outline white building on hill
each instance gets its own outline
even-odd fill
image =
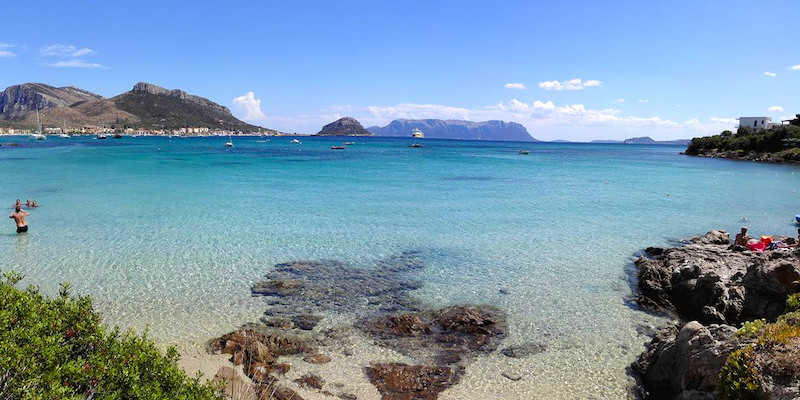
[[[765,129],[770,129],[782,125],[782,123],[774,123],[771,121],[771,117],[739,117],[739,127],[750,127],[753,131],[757,131]]]

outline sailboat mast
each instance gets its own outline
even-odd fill
[[[38,108],[38,104],[36,108],[37,124],[37,133],[41,133],[42,132],[39,115]]]

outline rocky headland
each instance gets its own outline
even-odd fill
[[[795,304],[800,287],[800,249],[793,247],[757,252],[731,245],[729,233],[722,231],[710,231],[704,236],[692,239],[677,248],[648,248],[635,262],[638,280],[638,304],[646,310],[670,313],[682,321],[677,325],[665,327],[657,333],[645,351],[630,368],[638,384],[635,393],[639,398],[662,399],[766,398],[771,399],[796,399],[800,394],[800,321]],[[792,238],[774,237],[788,244],[795,243]]]

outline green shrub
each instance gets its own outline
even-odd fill
[[[760,319],[752,321],[749,322],[745,322],[740,329],[736,332],[736,336],[742,338],[755,338],[759,336],[764,329],[766,325],[766,319]]]
[[[723,400],[756,399],[757,392],[760,387],[760,383],[756,366],[753,345],[746,348],[732,352],[729,356],[719,375],[718,386],[719,397]]]
[[[84,296],[70,297],[68,285],[63,285],[58,296],[54,298],[45,298],[34,285],[22,290],[15,286],[23,277],[10,271],[0,276],[0,398],[19,399],[210,399],[219,398],[215,387],[210,383],[201,383],[199,378],[189,378],[177,365],[178,353],[170,347],[164,355],[146,334],[139,336],[131,332],[121,332],[118,328],[108,331],[101,323],[101,316],[93,310],[91,298]]]
[[[789,296],[786,301],[786,313],[790,312],[799,311],[800,309],[800,293],[796,293]]]

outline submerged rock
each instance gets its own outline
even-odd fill
[[[298,385],[302,387],[307,387],[317,389],[322,389],[324,384],[324,380],[320,376],[313,374],[306,374],[294,381],[299,384]]]
[[[415,359],[419,366],[394,363],[375,363],[363,370],[385,399],[435,399],[442,390],[458,382],[467,365],[474,357],[495,351],[507,334],[506,314],[500,309],[489,306],[456,306],[435,310],[422,311],[410,292],[421,287],[421,282],[413,278],[412,273],[424,267],[417,252],[405,252],[376,262],[372,268],[359,268],[335,260],[305,261],[277,264],[264,281],[253,284],[251,295],[265,298],[266,310],[260,324],[249,324],[214,341],[211,346],[214,351],[229,354],[233,363],[244,366],[245,374],[257,384],[263,394],[265,390],[284,390],[282,395],[293,395],[275,384],[279,375],[287,372],[290,365],[278,363],[279,356],[300,354],[305,362],[316,364],[329,363],[331,358],[318,352],[317,346],[348,348],[352,333],[365,333],[379,345],[390,348]],[[336,326],[319,329],[320,315],[330,313],[356,316],[355,327]],[[544,350],[526,347],[510,351],[521,356]],[[304,376],[300,385],[319,388],[323,384]]]
[[[677,313],[687,320],[696,320],[706,324],[739,324],[746,321],[762,318],[773,320],[783,313],[787,295],[800,290],[800,250],[781,250],[762,252],[738,251],[730,246],[728,234],[723,231],[711,231],[703,237],[692,239],[689,243],[679,247],[666,249],[648,248],[647,252],[651,258],[641,257],[635,261],[638,271],[639,304],[646,308]]]
[[[501,310],[490,306],[455,306],[440,310],[379,316],[363,319],[357,326],[382,345],[433,365],[448,365],[457,364],[480,353],[488,353],[494,351],[505,337],[507,329],[506,315]]]
[[[524,358],[532,356],[546,351],[546,346],[542,344],[538,343],[531,342],[519,346],[515,346],[507,347],[501,350],[501,354],[511,358]]]
[[[365,369],[366,375],[380,393],[383,400],[407,400],[411,399],[430,400],[436,399],[440,392],[458,382],[461,376],[448,367],[438,367],[419,365],[408,365],[400,363],[387,363],[385,364],[373,364]]]
[[[421,287],[421,282],[411,278],[408,273],[424,267],[417,252],[405,252],[398,255],[376,262],[374,268],[357,268],[345,263],[333,260],[313,261],[300,261],[276,265],[274,270],[267,274],[265,281],[254,284],[251,289],[252,295],[268,297],[270,304],[265,314],[272,317],[288,317],[294,325],[302,329],[312,329],[319,320],[312,315],[317,312],[370,313],[409,310],[418,310],[417,301],[410,296],[409,292]]]

